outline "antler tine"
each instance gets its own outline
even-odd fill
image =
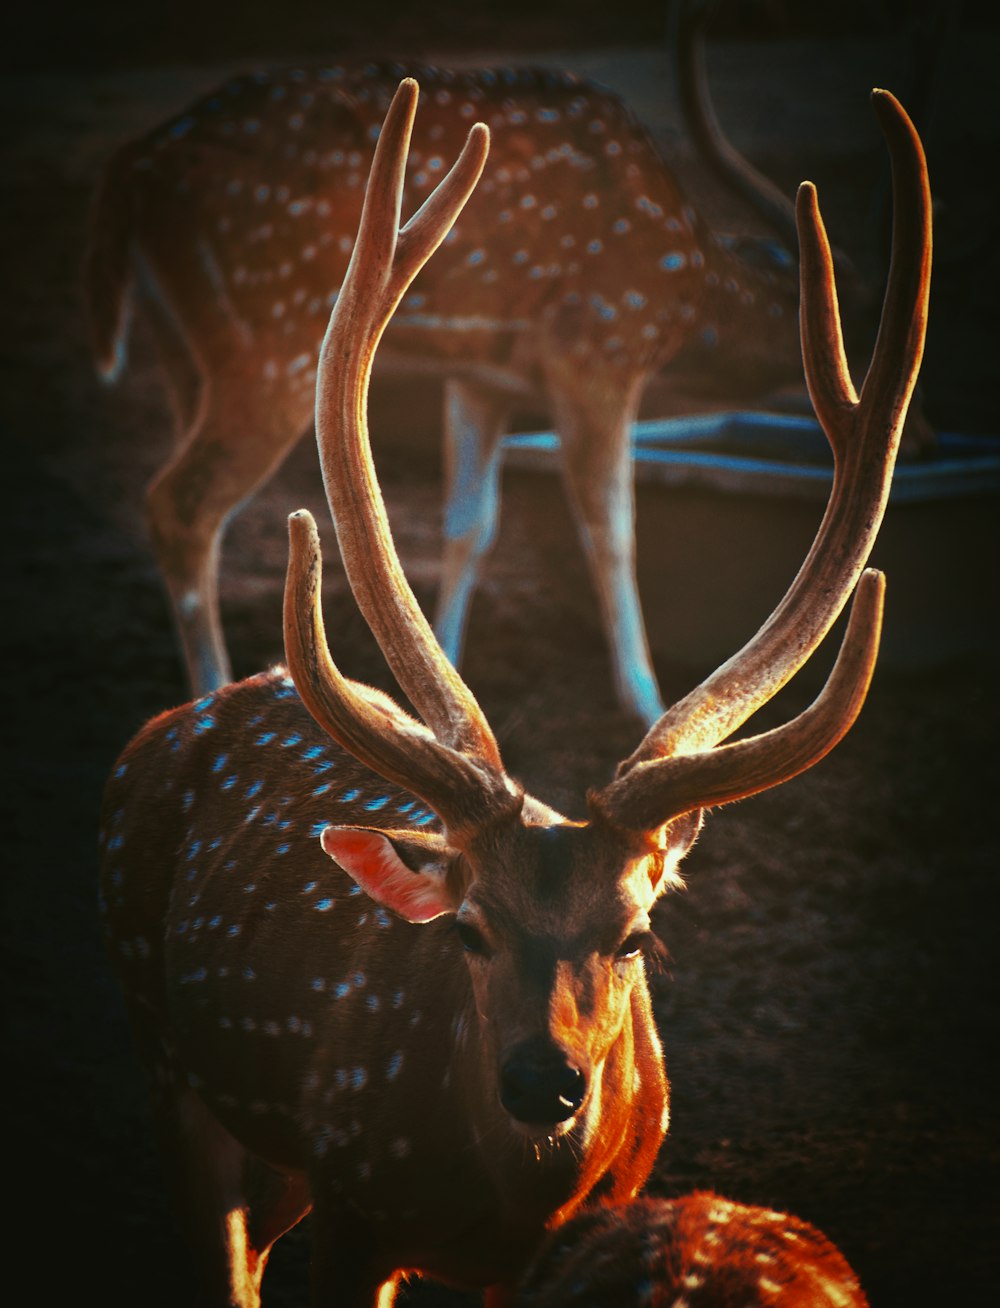
[[[488,131],[481,123],[473,126],[460,157],[442,183],[400,233],[399,220],[403,175],[419,90],[412,78],[402,81],[387,114],[376,149],[356,245],[322,348],[317,381],[316,430],[324,480],[348,579],[360,609],[401,688],[442,743],[471,753],[501,773],[500,749],[476,699],[444,655],[405,578],[394,545],[372,459],[366,419],[367,394],[373,357],[384,328],[408,285],[445,236],[477,183],[488,151]]]
[[[836,620],[867,561],[884,513],[900,433],[921,357],[926,324],[930,261],[930,195],[921,143],[901,106],[888,92],[876,91],[873,98],[892,158],[895,214],[893,255],[878,342],[860,399],[856,397],[844,361],[830,249],[811,185],[800,187],[798,213],[802,257],[802,339],[811,395],[835,456],[834,482],[827,508],[808,556],[783,599],[750,642],[654,724],[631,757],[618,766],[617,780],[627,779],[645,762],[663,769],[662,804],[673,809],[672,788],[684,768],[678,756],[685,756],[695,776],[706,766],[697,756],[722,742],[768,700],[803,666]],[[597,800],[622,805],[625,791],[615,782]],[[799,718],[779,730],[795,734]],[[722,753],[722,758],[737,759],[739,754]],[[778,738],[768,732],[773,747]]]
[[[674,0],[668,16],[675,77],[683,118],[701,156],[708,160],[722,177],[752,204],[789,243],[794,241],[796,229],[794,205],[785,194],[736,150],[726,136],[718,119],[708,87],[704,50],[704,28],[711,10],[709,0],[699,0],[695,3]]]
[[[884,443],[883,431],[899,431],[915,385],[924,343],[932,245],[929,194],[925,164],[919,137],[905,112],[891,93],[876,89],[871,100],[891,152],[895,193],[892,253],[878,336],[860,398],[870,442],[877,448]],[[812,402],[839,459],[862,450],[866,442],[856,439],[854,414],[860,403],[848,371],[842,338],[830,249],[812,183],[802,183],[798,198],[802,276],[800,324],[805,372]],[[906,203],[906,197],[921,197],[926,203]],[[886,472],[887,486],[891,473],[891,463]]]
[[[343,676],[330,655],[323,622],[321,592],[322,568],[319,536],[311,513],[303,509],[289,516],[289,558],[284,601],[284,635],[287,664],[304,704],[319,724],[352,754],[379,774],[418,795],[441,817],[453,837],[519,805],[521,795],[490,770],[484,771],[475,760],[437,741],[425,725],[415,720],[385,696]]]
[[[364,320],[377,341],[403,293],[446,236],[474,190],[483,169],[489,149],[489,131],[483,123],[474,123],[459,158],[416,213],[400,228],[401,203],[409,144],[419,97],[419,86],[413,78],[402,79],[382,125],[369,176],[357,239],[330,326],[332,331],[342,304],[350,302],[350,292],[361,285],[379,296],[379,309],[369,308]]]
[[[674,0],[668,15],[668,25],[675,77],[683,120],[700,156],[713,166],[720,178],[753,206],[791,248],[795,245],[797,232],[796,208],[787,195],[733,146],[719,121],[711,94],[705,65],[704,30],[712,9],[711,0]],[[862,280],[852,260],[840,249],[832,253],[835,265],[855,297],[867,299]]]
[[[884,422],[898,432],[902,425],[916,383],[926,335],[928,298],[932,257],[932,222],[929,185],[921,141],[913,124],[894,96],[885,89],[874,89],[871,101],[891,151],[895,192],[897,174],[904,174],[899,181],[900,192],[920,195],[923,202],[910,208],[894,200],[892,253],[884,303],[873,357],[861,390],[861,405],[871,404],[871,423]],[[920,312],[910,312],[910,305],[920,305]]]
[[[745,798],[788,780],[818,763],[844,736],[859,715],[874,671],[880,638],[885,585],[884,573],[869,568],[861,576],[837,660],[822,690],[811,706],[786,725],[747,739],[692,754],[639,762],[633,769],[591,797],[591,804],[619,825],[636,830],[652,830],[664,822],[664,795],[669,796],[669,817],[676,817],[699,808],[721,805]]]

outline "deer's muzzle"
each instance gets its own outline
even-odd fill
[[[587,1078],[584,1072],[572,1063],[564,1052],[548,1043],[534,1038],[515,1047],[506,1058],[500,1073],[500,1100],[506,1111],[518,1122],[541,1126],[556,1125],[573,1117],[581,1107],[587,1092]]]

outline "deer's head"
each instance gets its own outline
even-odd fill
[[[631,997],[637,983],[645,993],[644,957],[658,953],[649,915],[658,896],[677,879],[675,869],[701,823],[697,811],[649,833],[617,827],[596,809],[587,823],[570,822],[525,796],[512,796],[508,810],[462,834],[387,832],[372,828],[328,827],[322,837],[323,847],[372,898],[413,923],[448,916],[468,969],[480,1026],[476,1035],[481,1079],[496,1086],[499,1101],[517,1130],[529,1136],[555,1136],[582,1122],[596,1125],[604,1064],[631,1018]]]

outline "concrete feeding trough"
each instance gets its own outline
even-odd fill
[[[789,415],[736,412],[636,424],[635,449],[639,585],[651,643],[657,656],[697,665],[714,665],[732,654],[750,637],[784,593],[805,556],[822,515],[832,480],[832,454],[816,419]],[[896,464],[887,513],[870,562],[887,574],[886,612],[880,660],[883,666],[905,669],[932,668],[964,655],[995,651],[997,533],[1000,526],[1000,439],[944,433],[932,458]],[[505,457],[511,466],[548,472],[557,468],[557,438],[549,432],[510,436]]]

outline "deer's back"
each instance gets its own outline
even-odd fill
[[[403,202],[404,218],[417,209],[443,175],[473,121],[485,121],[491,130],[491,149],[483,179],[441,251],[415,282],[391,325],[392,349],[420,354],[434,333],[433,353],[508,363],[521,336],[541,328],[552,341],[637,368],[654,367],[672,352],[695,317],[709,261],[720,257],[644,129],[618,97],[567,72],[500,69],[456,71],[371,64],[323,69],[290,69],[236,78],[122,153],[116,165],[124,202],[132,208],[135,240],[166,295],[209,352],[232,334],[272,355],[283,373],[298,351],[310,356],[320,338],[353,247],[374,141],[399,76],[413,72],[422,88]],[[304,357],[299,370],[311,384],[314,359]]]
[[[390,1096],[395,1085],[414,1091],[410,1044],[426,1044],[425,1012],[412,980],[449,963],[436,927],[414,928],[372,903],[320,848],[319,831],[364,812],[372,825],[428,827],[434,819],[415,799],[368,773],[318,731],[283,674],[274,671],[154,719],[123,753],[108,784],[103,815],[102,898],[111,955],[134,1005],[146,1006],[164,1037],[164,1071],[185,1077],[237,1136],[291,1163],[317,1135],[346,1145],[367,1094]],[[321,1122],[311,1092],[320,1085],[341,1093],[338,1111]]]

